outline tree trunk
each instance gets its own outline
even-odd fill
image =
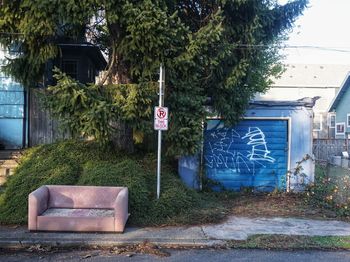
[[[120,150],[130,153],[134,152],[133,133],[133,132],[132,128],[122,121],[114,121],[111,125],[115,128],[115,132],[112,137],[112,142],[115,147]]]
[[[129,126],[122,120],[112,121],[112,125],[116,130],[112,138],[112,142],[115,147],[120,150],[130,153],[134,152],[133,129]],[[108,79],[108,83],[113,84],[128,84],[132,82],[128,76],[127,69],[120,60],[122,60],[120,56],[117,56],[115,61],[117,61],[115,65],[112,67],[112,71]]]
[[[131,81],[128,72],[128,68],[124,63],[122,55],[117,53],[117,47],[119,42],[121,38],[122,30],[118,23],[112,23],[108,20],[108,16],[106,16],[107,25],[110,36],[110,46],[112,47],[112,51],[109,55],[109,66],[105,76],[102,81],[102,86],[106,80],[108,84],[127,84],[131,83]],[[129,126],[123,121],[119,120],[112,120],[111,125],[115,128],[115,132],[112,136],[112,142],[117,149],[130,153],[134,151],[133,133],[133,129]]]

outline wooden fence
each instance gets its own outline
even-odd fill
[[[336,155],[341,156],[344,151],[350,152],[349,141],[348,139],[314,139],[313,144],[313,153],[316,161],[329,162],[331,161],[332,156]]]
[[[29,98],[29,146],[35,146],[35,145],[52,143],[58,140],[61,140],[70,137],[68,133],[60,130],[59,125],[57,120],[53,119],[50,115],[49,111],[42,108],[39,97],[36,92],[37,91],[32,89]]]

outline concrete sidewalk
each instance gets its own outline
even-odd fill
[[[123,234],[109,233],[71,233],[49,232],[29,232],[26,227],[13,228],[4,226],[0,226],[0,247],[17,248],[30,246],[38,244],[42,245],[59,246],[114,246],[140,243],[148,241],[158,245],[203,246],[208,247],[224,245],[229,240],[246,240],[250,235],[261,234],[273,234],[296,235],[319,236],[350,236],[350,223],[335,221],[313,220],[289,218],[255,218],[231,217],[223,223],[215,225],[208,225],[185,227],[132,228],[127,228]]]

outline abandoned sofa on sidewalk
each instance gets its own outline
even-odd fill
[[[67,231],[90,232],[123,232],[128,216],[128,188],[124,187],[76,186],[49,185],[43,185],[29,195],[28,218],[28,229],[31,231]]]

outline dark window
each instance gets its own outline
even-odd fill
[[[62,65],[62,71],[68,75],[69,76],[75,79],[78,79],[78,61],[74,60],[63,60]]]
[[[329,128],[335,128],[336,124],[336,116],[333,114],[329,114],[328,117],[328,124]]]
[[[345,133],[345,123],[336,123],[336,134],[340,135]]]
[[[320,114],[315,114],[313,125],[313,131],[321,131],[322,129],[322,115]]]
[[[88,81],[91,81],[89,82],[94,83],[95,81],[95,71],[93,66],[90,62],[89,64],[88,69]]]

